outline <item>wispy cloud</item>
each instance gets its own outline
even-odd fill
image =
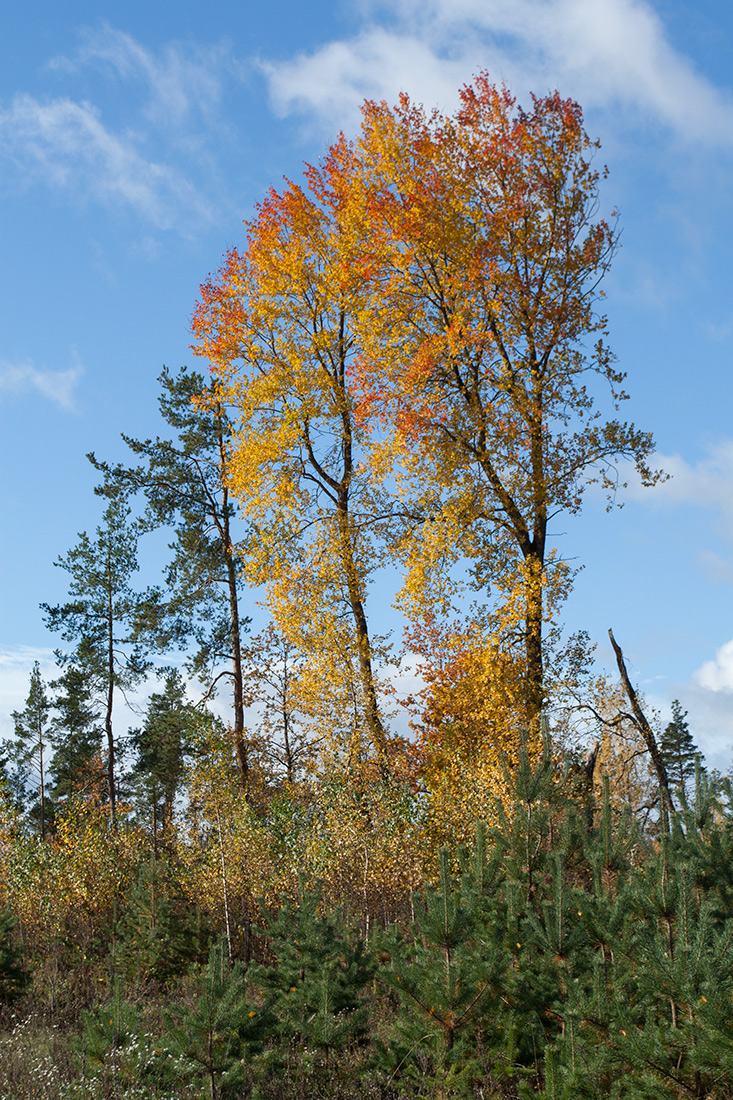
[[[75,393],[84,368],[78,363],[64,371],[55,371],[37,368],[30,360],[19,363],[10,363],[0,359],[0,392],[21,394],[32,392],[38,393],[65,411],[75,411]]]
[[[138,151],[134,139],[127,134],[116,134],[103,124],[99,111],[92,104],[65,98],[42,101],[27,94],[18,94],[8,108],[0,109],[0,154],[11,160],[20,178],[27,182],[31,180],[69,190],[76,196],[85,195],[109,206],[127,205],[159,229],[174,227],[184,211],[206,221],[211,217],[208,207],[191,182],[174,167],[147,158]]]
[[[718,648],[713,658],[703,663],[692,675],[691,683],[679,686],[678,695],[690,714],[690,727],[697,744],[706,757],[709,765],[723,771],[729,770],[733,764],[733,639]]]
[[[144,88],[148,98],[145,114],[154,122],[168,128],[187,125],[193,115],[200,115],[210,121],[221,101],[223,76],[239,76],[244,66],[233,57],[230,47],[224,44],[208,46],[178,42],[168,43],[158,54],[147,49],[130,35],[107,24],[82,30],[80,47],[71,55],[54,58],[48,67],[59,72],[75,73],[84,67],[91,66]]]
[[[0,106],[0,169],[7,185],[20,187],[36,184],[65,191],[76,200],[97,202],[111,209],[129,209],[157,230],[176,229],[186,236],[215,220],[220,202],[210,197],[218,192],[215,139],[229,133],[220,108],[224,80],[238,77],[243,69],[226,46],[169,43],[158,54],[148,50],[128,34],[105,25],[82,33],[80,46],[72,56],[54,58],[47,68],[70,85],[70,94],[42,96],[25,91]],[[74,94],[81,71],[85,69],[85,99]],[[124,83],[124,96],[109,95],[109,83]],[[95,70],[102,81],[92,79]]]
[[[313,115],[330,134],[338,127],[353,128],[358,121],[360,105],[365,98],[395,100],[400,90],[407,90],[415,100],[451,107],[457,99],[457,90],[473,69],[463,57],[448,59],[437,54],[430,43],[415,35],[374,28],[367,30],[351,40],[329,43],[310,55],[301,54],[289,61],[276,63],[261,58],[257,65],[267,79],[274,111],[281,116],[296,113]]]
[[[646,121],[660,122],[686,141],[733,145],[733,96],[714,86],[670,43],[660,18],[645,0],[402,0],[396,4],[374,4],[371,9],[374,20],[382,11],[391,29],[369,22],[356,37],[327,44],[310,54],[301,54],[285,62],[262,62],[275,107],[282,113],[307,112],[329,123],[352,124],[363,96],[393,99],[403,87],[415,98],[449,107],[457,85],[478,69],[487,68],[495,79],[504,80],[523,96],[529,89],[539,92],[556,87],[591,107],[628,111]]]

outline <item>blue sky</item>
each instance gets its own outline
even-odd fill
[[[660,464],[674,476],[652,492],[630,484],[622,510],[606,515],[602,500],[589,497],[583,515],[557,524],[557,545],[584,565],[565,616],[570,629],[588,629],[602,663],[609,664],[608,626],[623,646],[633,675],[662,712],[676,696],[689,711],[694,736],[714,763],[727,769],[733,752],[733,356],[733,95],[730,72],[733,9],[721,0],[588,0],[428,0],[241,3],[45,3],[31,0],[25,5],[3,5],[0,24],[0,502],[4,535],[0,544],[0,730],[7,731],[9,710],[22,705],[34,658],[52,676],[55,639],[44,630],[37,604],[65,598],[65,578],[52,562],[99,520],[93,473],[84,456],[123,457],[120,432],[142,437],[158,432],[156,375],[190,361],[188,325],[200,283],[243,234],[241,224],[265,189],[319,156],[340,127],[353,132],[364,96],[394,100],[401,89],[427,104],[453,109],[458,87],[483,67],[526,102],[529,94],[557,90],[579,100],[611,172],[601,202],[621,212],[622,245],[605,285],[612,346],[628,376],[628,416],[656,435]]]

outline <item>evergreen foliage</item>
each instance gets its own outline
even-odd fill
[[[141,1014],[138,1006],[126,1000],[120,983],[116,981],[109,1001],[82,1013],[81,1056],[82,1074],[100,1082],[112,1096],[123,1095],[138,1083],[141,1073],[141,1060],[138,1056],[138,1037],[142,1031]]]
[[[266,937],[276,960],[275,966],[253,968],[253,981],[260,986],[277,1021],[275,1032],[281,1047],[271,1061],[280,1073],[310,1076],[336,1072],[334,1058],[352,1046],[365,1042],[367,1032],[367,1010],[361,993],[374,974],[375,964],[365,943],[350,933],[347,924],[336,915],[325,915],[320,909],[319,890],[306,891],[301,888],[298,905],[286,902],[273,917],[264,912]]]
[[[114,979],[112,993],[82,1013],[79,1064],[85,1097],[192,1098],[278,1100],[297,1097],[507,1100],[680,1100],[684,1097],[729,1100],[733,1094],[733,815],[729,790],[698,769],[694,794],[663,828],[646,829],[628,808],[616,810],[607,783],[590,821],[587,805],[578,803],[575,779],[548,748],[544,753],[522,753],[515,769],[514,795],[493,827],[479,826],[473,851],[441,849],[434,872],[412,896],[412,915],[373,932],[370,943],[353,931],[345,914],[327,906],[323,891],[301,889],[297,900],[266,906],[250,970],[229,961],[225,939],[214,945],[202,970],[194,965],[199,947],[194,908],[171,857],[149,859],[119,901],[116,927],[108,948],[72,948],[74,933],[55,965],[81,973],[93,957]],[[0,940],[3,999],[23,993],[25,978],[12,937],[19,929],[6,912]],[[59,863],[52,846],[25,836],[16,869],[44,852],[46,873]]]
[[[171,670],[167,674],[163,691],[151,694],[143,727],[131,732],[131,746],[135,754],[132,778],[142,819],[150,821],[155,846],[159,835],[171,824],[174,804],[183,778],[187,753],[191,752],[193,736],[199,724],[199,714],[186,700],[185,688],[178,670]]]
[[[0,793],[6,797],[9,793],[11,788],[10,761],[8,746],[4,742],[0,744]]]
[[[193,1080],[202,1082],[211,1100],[220,1100],[237,1095],[237,1089],[241,1086],[249,1055],[258,1051],[271,1025],[270,1011],[248,999],[246,978],[240,963],[230,964],[225,943],[223,939],[211,947],[208,963],[197,982],[192,1003],[171,1008],[167,1015],[166,1044],[174,1059],[171,1071],[177,1080]]]
[[[557,609],[571,588],[571,569],[548,542],[552,516],[579,511],[585,489],[596,481],[614,496],[618,458],[633,459],[644,483],[655,484],[652,436],[614,418],[606,423],[584,378],[605,379],[615,405],[626,396],[594,304],[618,237],[597,214],[598,171],[577,103],[546,95],[525,111],[483,74],[463,90],[456,116],[428,115],[404,95],[396,108],[367,102],[360,138],[337,141],[303,184],[270,191],[247,226],[247,247],[204,284],[192,327],[215,375],[161,373],[160,411],[172,439],[125,439],[136,465],[90,461],[103,475],[103,523],[56,562],[69,576],[68,602],[43,608],[47,625],[68,643],[51,699],[35,662],[25,709],[13,712],[14,738],[0,753],[0,1100],[729,1100],[733,1100],[733,790],[703,767],[678,700],[659,744],[610,630],[624,694],[600,681],[582,702],[589,669],[582,636],[559,648]],[[365,604],[372,572],[398,564],[404,577],[399,599],[424,679],[417,741],[391,736],[387,723],[389,642],[370,631]],[[169,668],[127,744],[118,737],[114,717],[118,697],[150,674],[149,652],[175,649],[206,689],[201,709],[190,706],[182,674]],[[164,586],[134,590],[139,535],[163,528],[174,532]],[[600,725],[602,738],[585,763],[566,749],[565,705],[571,698]],[[242,577],[263,590],[275,624],[243,647]],[[233,684],[231,726],[204,707],[224,678]],[[468,584],[480,599],[455,621]],[[235,538],[239,506],[249,529]],[[121,764],[132,779],[119,798]]]
[[[695,760],[699,755],[687,722],[687,712],[683,711],[679,701],[675,699],[672,703],[672,719],[665,728],[660,743],[660,750],[670,781],[676,788],[684,793],[695,774]]]
[[[56,690],[53,699],[54,716],[51,724],[50,735],[54,753],[49,768],[52,798],[55,802],[72,797],[75,793],[96,794],[101,792],[104,780],[101,756],[102,728],[98,707],[95,702],[88,678],[83,669],[75,664],[69,664],[63,673],[51,686]]]
[[[111,465],[88,455],[93,465],[105,476],[101,492],[113,494],[122,492],[128,499],[141,492],[146,500],[143,529],[173,528],[175,536],[164,589],[149,590],[138,628],[151,645],[162,651],[185,650],[188,670],[205,684],[210,694],[223,676],[232,682],[235,739],[243,784],[249,767],[244,739],[244,714],[241,646],[249,621],[241,612],[240,566],[232,530],[235,514],[225,476],[227,449],[231,427],[226,409],[202,375],[183,367],[175,376],[165,368],[159,377],[161,388],[159,404],[162,417],[175,434],[175,439],[137,440],[123,434],[124,441],[141,464],[137,466]]]
[[[18,923],[17,918],[12,914],[7,906],[4,911],[0,911],[0,1005],[8,1004],[18,999],[24,991],[30,979],[22,961],[21,954],[12,941],[13,931]]]
[[[154,857],[140,866],[137,876],[124,901],[122,913],[116,925],[115,965],[128,982],[144,985],[150,981],[165,982],[175,975],[185,972],[191,965],[198,951],[198,943],[193,914],[187,904],[169,861]]]
[[[383,935],[381,945],[390,965],[381,967],[380,976],[391,990],[396,1004],[396,1026],[388,1044],[379,1044],[380,1061],[392,1080],[399,1075],[424,1087],[428,1081],[435,1081],[451,1095],[471,1094],[472,1086],[482,1073],[481,1053],[490,1034],[494,1046],[505,1016],[499,997],[508,958],[500,923],[490,920],[489,892],[496,885],[497,865],[486,867],[485,830],[480,827],[473,857],[456,882],[451,876],[449,851],[442,848],[439,857],[439,881],[436,887],[428,884],[415,909],[415,922],[406,937],[394,929]]]
[[[15,767],[15,789],[20,801],[27,809],[29,819],[35,821],[42,837],[46,834],[47,818],[46,775],[48,763],[49,733],[48,729],[51,706],[41,674],[38,660],[31,671],[29,691],[25,707],[22,711],[13,711],[11,716],[14,723],[14,739],[11,745],[11,754]]]
[[[48,629],[59,632],[63,640],[75,644],[72,651],[57,651],[57,658],[62,665],[71,663],[82,672],[95,698],[104,705],[107,748],[106,766],[111,814],[115,819],[117,795],[115,736],[113,730],[113,712],[116,693],[134,686],[142,680],[150,667],[142,648],[136,640],[136,628],[143,598],[131,588],[131,578],[138,568],[137,556],[138,526],[130,521],[130,510],[117,494],[111,497],[94,537],[81,532],[77,545],[55,563],[69,574],[69,602],[52,607],[41,603]]]

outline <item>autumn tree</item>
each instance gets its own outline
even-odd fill
[[[597,816],[605,798],[616,812],[625,808],[642,820],[648,820],[651,813],[658,808],[659,789],[654,782],[654,769],[646,739],[631,708],[624,684],[599,676],[575,699],[573,710],[584,758],[584,785],[589,797],[589,820]],[[646,706],[645,700],[637,695],[636,700],[642,715]]]
[[[421,785],[427,795],[427,828],[440,843],[471,840],[477,820],[495,820],[497,798],[505,799],[508,794],[507,776],[515,768],[524,734],[524,665],[508,648],[497,645],[481,618],[454,622],[444,616],[428,615],[422,624],[408,633],[408,648],[419,658],[422,687],[404,703],[412,714],[411,725],[416,735],[412,749]]]
[[[593,163],[598,146],[585,133],[580,106],[555,94],[534,98],[528,111],[482,74],[462,90],[460,107],[453,117],[427,112],[403,95],[395,108],[367,101],[353,161],[343,166],[358,206],[368,211],[372,257],[368,302],[359,314],[361,408],[380,412],[388,429],[414,461],[415,489],[401,548],[408,575],[404,593],[407,605],[420,611],[436,600],[436,578],[450,582],[456,560],[468,561],[474,585],[494,595],[495,635],[516,648],[525,664],[526,723],[534,727],[548,695],[546,622],[570,585],[570,570],[553,546],[551,525],[556,516],[579,511],[586,486],[596,481],[613,495],[619,481],[618,458],[633,460],[645,485],[657,477],[647,464],[653,447],[651,436],[616,418],[605,420],[595,404],[604,387],[614,408],[624,399],[623,376],[605,342],[607,320],[597,312],[599,285],[611,262],[617,239],[613,226],[598,216],[600,171]]]
[[[300,683],[305,657],[289,638],[281,634],[271,622],[267,628],[250,640],[244,652],[245,668],[244,678],[245,697],[249,703],[258,709],[257,730],[259,746],[267,770],[276,782],[284,780],[291,787],[301,777],[305,766],[312,759],[314,748],[309,738],[305,715],[302,709]]]
[[[173,439],[136,440],[123,434],[123,438],[140,465],[108,464],[89,454],[90,462],[105,476],[101,492],[121,492],[131,497],[142,493],[146,503],[142,531],[171,527],[175,535],[163,590],[150,591],[144,613],[138,620],[139,635],[162,652],[177,648],[187,652],[187,667],[213,693],[219,680],[228,680],[232,687],[234,738],[241,783],[246,791],[249,766],[245,733],[242,675],[242,639],[249,621],[242,613],[242,584],[233,528],[235,513],[226,476],[231,425],[229,412],[215,390],[200,374],[183,367],[176,375],[164,369],[159,378],[161,386],[159,405],[162,418],[175,434]]]
[[[69,574],[69,601],[52,607],[45,603],[41,604],[46,625],[74,647],[70,650],[57,650],[57,658],[63,666],[70,663],[81,670],[104,707],[104,725],[107,745],[106,768],[111,818],[115,821],[117,800],[116,751],[113,723],[114,704],[118,692],[134,686],[143,679],[149,667],[141,647],[134,639],[142,598],[131,586],[131,578],[137,570],[137,551],[138,529],[130,520],[130,510],[118,496],[112,496],[104,512],[101,525],[92,537],[82,531],[76,545],[55,563]]]
[[[369,455],[367,431],[356,415],[351,373],[358,350],[353,328],[364,303],[364,228],[343,192],[341,177],[351,156],[343,142],[332,150],[321,168],[308,168],[304,187],[289,182],[281,193],[271,190],[247,226],[247,248],[230,251],[218,275],[204,283],[193,322],[197,354],[208,357],[216,373],[219,395],[237,414],[226,478],[251,530],[243,555],[245,575],[253,583],[267,586],[267,602],[281,633],[307,652],[318,671],[314,679],[314,701],[331,698],[340,724],[358,738],[362,729],[385,766],[389,739],[380,707],[375,666],[376,648],[368,627],[366,603],[368,577],[379,560],[373,535],[386,506]]]

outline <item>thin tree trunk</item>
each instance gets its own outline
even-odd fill
[[[670,810],[674,811],[674,805],[664,761],[661,755],[653,732],[639,703],[638,698],[629,678],[621,649],[614,637],[613,633],[610,628],[608,633],[615,654],[621,680],[632,709],[635,722],[643,738],[650,755],[658,780],[661,794]]]
[[[220,810],[217,801],[216,808],[216,815],[220,854],[221,870],[223,894],[228,955],[230,962],[232,958],[232,948],[231,929],[227,878]]]
[[[42,717],[39,713],[38,724],[39,766],[40,776],[40,831],[42,841],[45,837],[45,786],[44,763],[43,724]]]
[[[529,574],[525,581],[526,590],[525,613],[525,647],[527,666],[526,672],[527,682],[527,717],[529,732],[534,735],[539,735],[541,714],[544,703],[544,665],[542,639],[543,617],[543,562],[540,555],[533,552],[526,562]]]
[[[377,751],[383,773],[388,771],[387,735],[381,720],[371,660],[371,647],[366,616],[359,589],[351,539],[350,522],[346,494],[343,490],[339,495],[338,516],[342,561],[347,581],[347,588],[356,634],[360,675],[365,704],[365,714],[368,732]]]
[[[107,736],[108,756],[108,785],[110,805],[110,817],[112,828],[116,826],[116,811],[115,752],[112,722],[114,691],[114,655],[112,594],[110,585],[108,596],[108,679],[107,702],[105,720],[105,727]]]
[[[281,711],[283,727],[283,741],[287,779],[290,784],[295,783],[295,763],[290,738],[289,680],[288,667],[288,644],[286,640],[283,662],[282,697]]]
[[[546,546],[547,506],[542,463],[542,434],[541,427],[532,433],[532,453],[534,494],[532,531],[517,503],[506,489],[494,464],[493,456],[486,449],[486,429],[479,432],[475,449],[476,458],[507,520],[507,525],[521,554],[527,573],[524,583],[524,598],[525,618],[524,627],[526,706],[528,732],[539,735],[541,714],[545,701],[543,646],[544,595],[542,587]]]
[[[236,569],[231,538],[229,518],[229,491],[224,485],[222,501],[222,517],[223,547],[226,561],[231,630],[234,725],[234,741],[241,788],[246,799],[248,794],[249,780],[249,767],[248,752],[245,737],[243,677],[241,647],[241,630]],[[225,475],[226,465],[226,454],[223,434],[219,435],[219,445],[222,479]]]

